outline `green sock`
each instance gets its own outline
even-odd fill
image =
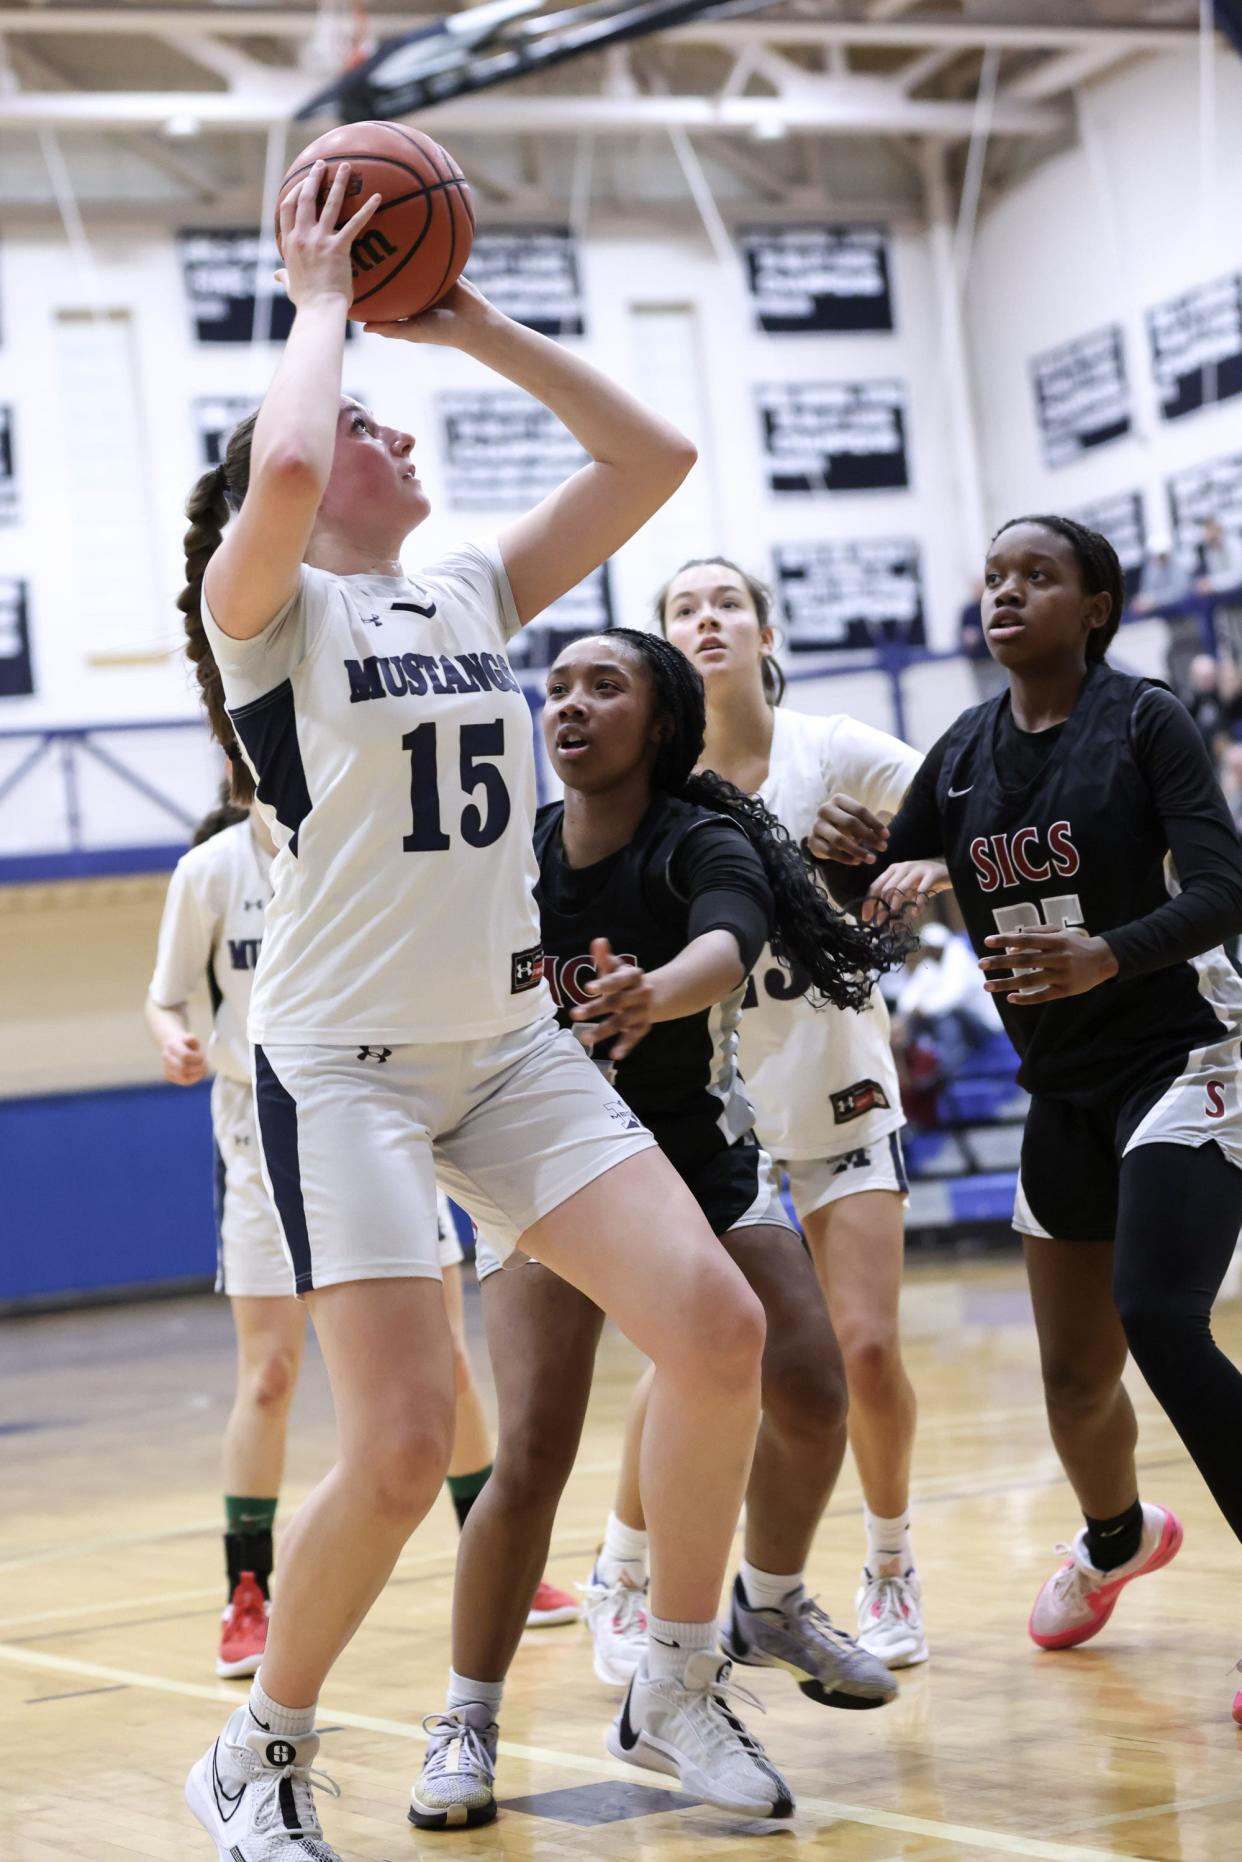
[[[250,1535],[272,1530],[278,1505],[278,1498],[244,1497],[225,1495],[226,1527],[227,1532]]]
[[[456,1476],[448,1476],[446,1482],[458,1519],[459,1527],[463,1527],[474,1502],[485,1485],[492,1471],[492,1464],[488,1463],[483,1469]]]

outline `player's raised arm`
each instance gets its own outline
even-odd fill
[[[297,309],[293,326],[252,432],[248,488],[241,508],[206,570],[204,588],[211,613],[225,634],[247,640],[261,632],[295,592],[303,556],[332,467],[340,405],[340,386],[346,319],[353,295],[349,246],[374,211],[380,196],[374,195],[337,231],[350,165],[339,164],[320,212],[315,207],[324,167],[321,162],[282,202],[280,213],[284,269],[279,275]]]
[[[405,323],[365,326],[384,334],[461,349],[538,399],[558,417],[588,453],[591,461],[500,534],[500,548],[520,619],[525,624],[617,550],[668,500],[692,467],[698,454],[692,441],[585,360],[508,318],[463,279],[437,308]]]

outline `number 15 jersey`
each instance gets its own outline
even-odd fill
[[[259,1043],[397,1044],[480,1039],[518,1029],[552,1008],[540,971],[533,828],[535,793],[531,714],[504,652],[519,623],[499,550],[494,546],[467,546],[412,579],[372,575],[339,576],[303,565],[295,597],[256,638],[242,642],[223,633],[203,605],[204,624],[221,673],[228,711],[277,847],[263,948],[251,1000],[249,1035]]]

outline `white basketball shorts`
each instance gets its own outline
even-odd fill
[[[254,1048],[256,1096],[266,1179],[275,1201],[299,1292],[361,1279],[439,1276],[435,1180],[467,1211],[502,1257],[512,1251],[522,1233],[600,1175],[655,1142],[572,1036],[550,1014],[516,1031],[482,1040],[393,1046],[262,1045]]]

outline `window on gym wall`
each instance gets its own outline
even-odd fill
[[[130,313],[65,310],[55,313],[55,358],[65,440],[66,545],[72,548],[76,575],[76,609],[83,654],[90,660],[145,658],[156,650],[160,632],[153,553],[153,527],[148,466],[142,442],[141,401]]]

